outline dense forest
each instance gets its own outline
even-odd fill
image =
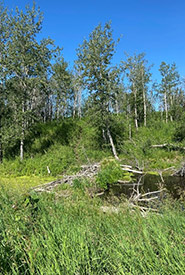
[[[162,60],[158,69],[162,78],[153,82],[152,68],[156,64],[150,64],[144,53],[130,55],[125,53],[119,63],[115,65],[114,58],[120,39],[114,39],[114,33],[110,22],[99,24],[77,48],[73,67],[64,59],[62,45],[58,45],[50,38],[41,38],[43,14],[34,4],[23,9],[10,10],[1,3],[0,8],[0,232],[0,274],[7,274],[128,274],[132,275],[147,274],[184,274],[184,225],[185,133],[185,78],[179,74],[177,66],[173,61],[169,64]]]

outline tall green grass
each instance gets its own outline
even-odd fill
[[[160,215],[154,214],[150,214],[145,218],[138,213],[129,211],[126,207],[122,207],[119,214],[104,213],[99,209],[103,202],[97,199],[91,199],[83,192],[78,189],[72,189],[67,187],[67,189],[58,191],[57,195],[51,194],[40,194],[17,195],[14,193],[1,190],[0,197],[0,274],[41,274],[45,275],[62,274],[66,275],[71,274],[130,274],[134,275],[141,274],[158,275],[181,274],[185,274],[184,249],[185,217],[184,213],[178,206],[166,207],[161,211]],[[68,192],[69,197],[63,197]]]

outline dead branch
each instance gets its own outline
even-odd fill
[[[155,191],[148,192],[143,194],[141,193],[139,187],[140,187],[140,183],[143,177],[143,175],[135,185],[134,183],[133,190],[133,191],[129,199],[129,205],[134,208],[138,208],[141,212],[142,215],[146,216],[147,211],[153,211],[157,212],[157,209],[153,208],[151,208],[151,205],[144,206],[141,204],[145,203],[145,204],[153,202],[157,199],[159,199],[159,195],[158,197],[157,194],[162,192],[164,189],[159,190]]]
[[[145,202],[148,202],[159,198],[157,196],[155,197],[148,198],[138,199],[138,202],[143,202],[141,201]]]
[[[120,164],[120,167],[127,168],[133,169],[132,168],[132,166],[128,165],[126,165]]]
[[[125,185],[130,183],[130,181],[128,181],[118,180],[117,183],[124,184],[125,184]],[[131,185],[133,185],[132,183]]]
[[[185,151],[185,147],[178,146],[173,144],[167,143],[163,144],[151,145],[151,148],[160,148],[172,150],[176,150]]]
[[[143,194],[142,193],[142,197],[149,196],[154,194],[159,193],[165,190],[166,189],[160,189],[162,190],[153,191]]]
[[[136,174],[141,174],[142,176],[143,172],[142,171],[130,169],[131,168],[124,167],[126,168],[120,168],[124,171],[126,171]]]

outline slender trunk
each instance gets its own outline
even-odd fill
[[[78,117],[81,118],[81,101],[82,89],[80,88],[78,92]]]
[[[105,143],[107,143],[107,139],[105,134],[105,130],[103,128],[102,130],[102,135]]]
[[[164,101],[165,113],[166,123],[168,123],[168,112],[167,99],[167,93],[165,89],[164,96]]]
[[[135,121],[135,125],[137,132],[138,130],[138,120],[137,105],[137,91],[136,91],[134,83],[133,84],[134,99],[134,109]]]
[[[170,110],[171,108],[170,113],[170,121],[172,122],[173,121],[173,117],[171,112],[172,110],[173,102],[173,98],[171,94],[170,99]]]
[[[52,100],[49,99],[49,107],[48,105],[49,108],[48,113],[48,117],[51,122],[53,115],[53,109]]]
[[[143,107],[144,121],[144,125],[146,128],[146,122],[147,114],[146,99],[146,94],[144,84],[144,73],[142,69],[142,79],[143,93]]]
[[[24,123],[25,125],[24,120],[24,114],[25,110],[24,105],[24,101],[22,104],[22,126],[21,124],[22,129],[20,143],[20,160],[23,161],[24,155]]]
[[[61,117],[64,118],[66,113],[67,113],[67,99],[65,96],[63,99],[63,103],[61,107],[62,107],[61,110],[62,108],[61,113]]]
[[[117,116],[119,113],[119,109],[118,100],[116,99],[115,103],[116,111]]]
[[[132,130],[130,122],[129,123],[129,138],[131,141],[132,137]]]
[[[23,161],[24,155],[24,138],[22,135],[20,143],[20,160]],[[22,134],[23,134],[23,133],[22,132]]]
[[[59,98],[57,94],[56,105],[55,116],[58,121],[59,118],[60,109],[59,106]]]
[[[119,158],[117,154],[115,146],[110,132],[108,128],[107,131],[107,135],[109,138],[109,139],[112,149],[113,154],[116,159],[119,160]]]
[[[77,92],[75,91],[74,101],[73,108],[73,119],[75,117],[76,113],[77,97]]]

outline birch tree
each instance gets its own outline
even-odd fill
[[[0,3],[0,163],[2,162],[3,158],[3,140],[5,139],[3,126],[7,123],[6,122],[8,112],[8,108],[6,108],[6,103],[5,105],[7,95],[6,84],[6,80],[8,77],[9,71],[8,73],[7,66],[7,45],[10,38],[11,32],[11,16],[7,9],[7,8],[4,7],[2,3]]]
[[[163,95],[163,99],[165,115],[165,122],[168,123],[169,116],[170,116],[170,120],[173,121],[172,111],[174,102],[175,95],[175,91],[179,84],[179,75],[175,63],[171,64],[167,64],[164,62],[162,62],[159,69],[160,72],[162,77],[161,82],[159,86],[159,93]]]
[[[100,24],[95,28],[89,36],[89,39],[85,39],[78,49],[77,52],[77,58],[76,65],[78,69],[81,73],[84,85],[89,92],[93,101],[94,108],[93,115],[93,120],[98,126],[101,130],[104,137],[106,135],[109,141],[112,148],[113,153],[116,159],[118,159],[111,132],[110,99],[114,97],[113,86],[114,81],[112,72],[114,68],[111,63],[115,50],[116,43],[113,38],[113,33],[110,22],[107,22],[104,27]]]
[[[11,37],[8,44],[7,63],[7,67],[10,75],[9,78],[9,88],[11,91],[11,95],[9,96],[9,100],[13,109],[14,115],[13,119],[15,128],[17,129],[17,134],[20,140],[20,159],[23,161],[25,132],[27,128],[33,120],[35,114],[35,110],[41,106],[41,94],[44,90],[43,88],[46,84],[48,67],[50,66],[50,61],[52,53],[48,46],[54,43],[49,39],[44,39],[39,43],[36,39],[38,34],[41,30],[43,17],[41,11],[34,6],[31,9],[28,5],[25,12],[16,8],[16,12],[12,19],[12,30]]]
[[[123,69],[126,73],[126,77],[127,76],[130,84],[129,87],[131,92],[130,103],[131,108],[133,113],[136,130],[138,130],[139,125],[142,121],[145,127],[147,124],[147,117],[148,95],[147,97],[148,89],[148,85],[150,81],[151,75],[150,71],[151,67],[152,66],[148,66],[148,62],[145,58],[145,53],[140,53],[142,54],[131,56],[127,55],[127,60],[124,62],[122,62]]]

